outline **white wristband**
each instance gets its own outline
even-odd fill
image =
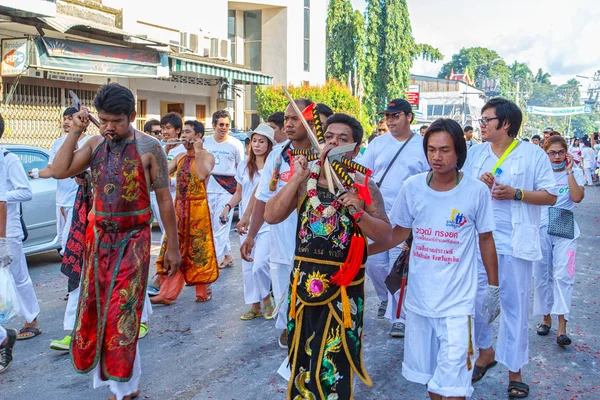
[[[33,168],[31,171],[31,175],[34,179],[38,179],[39,177],[39,169],[37,168]]]

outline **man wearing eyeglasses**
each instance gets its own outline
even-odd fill
[[[159,121],[155,119],[151,119],[144,124],[144,133],[156,138],[157,140],[162,141],[163,139],[161,126]]]
[[[375,138],[369,145],[359,162],[373,171],[375,181],[380,187],[388,216],[404,182],[409,177],[429,170],[429,165],[423,150],[422,135],[413,135],[410,128],[414,115],[411,105],[405,99],[393,99],[380,114],[384,114],[385,121],[389,132]],[[391,337],[404,337],[403,315],[400,319],[395,318],[398,301],[398,293],[393,297],[388,291],[385,281],[394,263],[401,251],[401,246],[397,246],[385,252],[369,257],[366,264],[366,271],[374,286],[378,297],[381,302],[377,313],[378,318],[388,317],[392,322]],[[406,142],[406,145],[396,159],[392,161],[401,148]],[[392,303],[388,308],[388,301]]]
[[[527,142],[519,142],[515,139],[521,127],[522,113],[517,105],[505,99],[495,98],[484,105],[479,122],[484,143],[470,148],[463,172],[481,180],[491,189],[492,203],[496,228],[493,232],[498,256],[498,270],[500,294],[502,309],[498,334],[497,352],[492,346],[492,325],[485,325],[485,316],[481,315],[486,293],[497,291],[499,287],[487,285],[487,277],[480,256],[475,323],[475,341],[480,350],[471,381],[476,382],[483,378],[488,369],[500,362],[509,369],[508,396],[518,398],[528,397],[529,386],[522,381],[521,370],[528,361],[528,333],[529,299],[533,267],[533,262],[542,259],[539,231],[541,220],[541,206],[555,204],[557,197],[556,184],[548,157],[540,147]]]
[[[235,177],[237,166],[244,158],[244,146],[241,141],[229,135],[231,116],[227,110],[219,110],[212,115],[212,122],[214,130],[214,135],[204,140],[204,149],[213,155],[215,160],[213,169],[206,188],[210,211],[217,259],[220,264],[218,268],[225,268],[234,266],[234,261],[230,251],[231,247],[229,236],[233,211],[228,204],[236,190],[237,184]],[[227,220],[220,220],[220,214],[228,207],[229,214]]]

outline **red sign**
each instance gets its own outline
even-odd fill
[[[418,106],[419,104],[419,92],[407,92],[408,103],[412,105],[413,106]]]

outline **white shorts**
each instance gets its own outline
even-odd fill
[[[470,397],[473,392],[471,381],[474,363],[473,356],[469,351],[474,349],[472,334],[472,318],[466,316],[435,318],[424,317],[406,309],[406,323],[404,355],[404,361],[402,367],[402,374],[407,380],[428,386],[428,391],[445,397]]]

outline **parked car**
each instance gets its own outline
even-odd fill
[[[24,250],[26,255],[50,250],[60,249],[56,228],[56,191],[57,185],[55,179],[30,179],[29,182],[31,186],[33,194],[32,200],[22,204],[24,221],[28,231],[28,237],[24,244]],[[39,147],[23,145],[2,145],[3,148],[15,154],[19,159],[23,165],[26,172],[34,168],[43,169],[48,165],[49,157],[48,151]]]

